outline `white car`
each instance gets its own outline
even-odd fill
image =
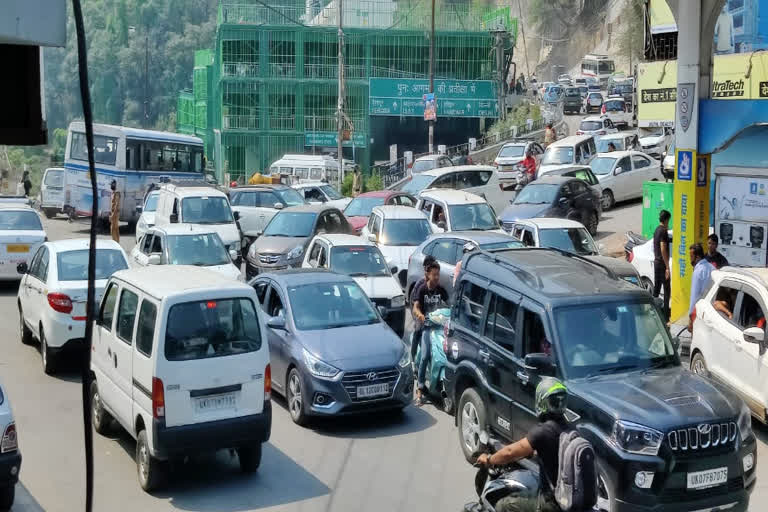
[[[137,222],[135,234],[137,243],[148,229],[155,225],[155,214],[157,207],[159,195],[159,191],[152,191],[147,196],[141,211],[141,214]]]
[[[133,267],[142,267],[152,265],[192,265],[206,268],[215,272],[226,278],[236,280],[243,280],[242,272],[232,263],[235,258],[234,249],[229,254],[219,236],[215,231],[201,227],[169,225],[162,227],[155,227],[148,230],[130,252],[130,261]]]
[[[41,181],[40,190],[40,206],[41,210],[47,218],[53,218],[63,210],[65,200],[64,187],[65,172],[64,168],[58,167],[46,169]]]
[[[675,143],[673,142],[668,145],[666,149],[662,154],[662,172],[665,178],[671,181],[674,177],[675,155]]]
[[[305,182],[293,186],[303,197],[307,203],[314,204],[324,204],[328,206],[337,208],[343,211],[352,199],[341,195],[334,187],[327,183],[321,182]]]
[[[449,167],[454,165],[453,161],[446,155],[434,154],[418,157],[411,165],[411,174],[417,174],[434,169]]]
[[[15,495],[15,486],[19,478],[21,462],[21,455],[18,445],[17,430],[12,411],[10,402],[4,388],[0,384],[0,433],[1,437],[0,450],[0,510],[9,510],[13,506]]]
[[[640,150],[640,147],[637,135],[633,132],[627,131],[624,131],[596,137],[596,141],[597,149],[598,153],[607,153],[612,152],[608,145],[613,144],[613,151],[619,151]]]
[[[643,192],[643,184],[647,181],[664,181],[659,162],[638,151],[618,151],[600,154],[589,163],[593,172],[598,179],[602,188],[601,204],[603,211],[610,209],[616,202],[641,197]]]
[[[397,277],[402,289],[406,283],[409,258],[420,244],[430,236],[433,232],[426,216],[423,212],[415,208],[404,206],[380,206],[374,208],[371,213],[368,224],[362,229],[361,236],[373,242],[381,251],[385,257],[388,268],[397,267]]]
[[[247,253],[248,246],[253,242],[276,214],[283,208],[305,204],[305,199],[298,191],[286,185],[272,185],[267,184],[242,187],[230,190],[230,198],[233,210],[238,217],[238,222],[244,238],[243,251]]]
[[[497,154],[493,164],[498,170],[499,181],[504,185],[517,185],[518,181],[518,173],[522,171],[521,162],[525,159],[527,150],[530,150],[536,162],[536,167],[538,167],[544,153],[544,149],[538,142],[532,141],[518,141],[504,144]]]
[[[612,124],[622,130],[630,127],[633,123],[633,114],[626,103],[623,97],[619,95],[610,95],[604,102],[601,108],[601,114],[611,120]]]
[[[493,231],[502,232],[497,219],[497,214],[483,197],[464,191],[431,189],[423,191],[419,194],[416,208],[422,211],[428,218],[433,232],[460,231]]]
[[[653,292],[654,284],[654,261],[655,257],[653,247],[653,239],[651,239],[640,245],[635,246],[627,256],[629,261],[635,268],[640,276],[641,286],[650,292]],[[670,242],[670,251],[673,245],[672,231],[668,230],[668,235]],[[663,286],[660,292],[660,296],[663,296]],[[671,253],[669,264],[671,269]]]
[[[576,135],[591,135],[595,136],[618,132],[618,130],[610,119],[604,115],[592,116],[587,117],[582,120],[576,133]]]
[[[7,204],[0,204],[0,280],[7,281],[16,281],[21,279],[16,267],[21,263],[28,263],[37,250],[39,246],[47,240],[47,236],[38,213],[30,207],[21,204],[17,205]]]
[[[18,271],[22,275],[17,295],[17,304],[19,312],[21,342],[27,344],[32,343],[33,337],[39,340],[43,371],[48,374],[54,373],[60,356],[65,351],[82,349],[85,331],[89,242],[87,238],[45,242],[36,252],[30,264],[20,263]],[[99,302],[107,281],[114,272],[128,268],[128,263],[125,253],[119,244],[109,239],[98,239],[96,246],[95,288],[96,292],[95,301]]]
[[[405,311],[405,297],[399,282],[392,276],[401,269],[388,266],[385,258],[379,249],[370,241],[357,236],[342,234],[324,234],[316,236],[309,244],[302,267],[326,269],[336,273],[348,275],[353,278],[375,305],[383,307],[385,320],[401,339],[404,333]]]
[[[662,159],[663,154],[673,137],[672,129],[663,127],[657,127],[655,128],[641,128],[639,131],[639,141],[642,151],[655,158]]]
[[[719,270],[714,270],[711,275],[711,286],[695,305],[691,347],[691,371],[700,375],[712,378],[718,382],[724,384],[741,397],[746,404],[739,419],[739,430],[749,428],[751,415],[763,423],[768,423],[768,361],[765,356],[766,348],[766,314],[768,310],[768,269],[744,267],[740,268],[726,267]],[[723,307],[714,307],[717,300]]]

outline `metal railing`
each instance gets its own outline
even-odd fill
[[[258,113],[253,115],[223,115],[222,120],[223,121],[222,126],[224,130],[258,130],[260,126],[259,117]]]
[[[259,76],[259,63],[250,63],[238,62],[236,63],[224,63],[222,66],[222,76],[235,77],[254,78]]]

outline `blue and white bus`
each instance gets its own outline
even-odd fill
[[[94,152],[99,198],[99,217],[105,218],[109,217],[111,198],[110,182],[114,179],[122,198],[120,220],[135,223],[140,215],[136,208],[141,205],[149,185],[165,180],[182,181],[204,179],[203,141],[197,137],[168,132],[155,131],[100,124],[94,124]],[[92,198],[84,123],[76,120],[69,125],[65,157],[65,212],[79,216],[90,216],[92,211]]]

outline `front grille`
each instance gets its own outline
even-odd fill
[[[692,500],[709,499],[728,494],[739,492],[744,488],[743,477],[737,477],[730,480],[724,484],[704,489],[696,490],[689,490],[685,488],[667,488],[663,490],[659,497],[660,503],[673,503]]]
[[[280,258],[280,255],[261,254],[263,255],[259,255],[259,260],[261,263],[268,264],[274,264],[278,262]]]
[[[671,450],[675,452],[681,452],[701,450],[723,446],[734,441],[736,438],[738,430],[735,422],[721,422],[723,423],[701,424],[674,430],[667,434],[668,443]]]
[[[399,370],[395,368],[387,369],[372,369],[367,371],[346,373],[342,379],[342,384],[353,402],[364,402],[391,398],[400,376]],[[370,398],[357,398],[357,387],[384,383],[389,384],[390,395]]]
[[[512,230],[514,223],[510,222],[504,222],[502,223],[502,227],[505,231],[509,232],[512,231]]]

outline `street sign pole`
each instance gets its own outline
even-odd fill
[[[435,0],[431,0],[431,29],[430,40],[429,63],[429,91],[432,95],[434,92],[434,56],[435,34]],[[431,155],[433,151],[434,137],[434,120],[429,120],[428,151]]]
[[[343,12],[343,0],[337,0],[338,4],[338,92],[337,115],[337,148],[339,168],[339,177],[338,190],[342,191],[342,186],[344,178],[343,151],[343,117],[344,91],[344,80],[343,75],[344,71],[343,48],[343,28],[342,24]]]

